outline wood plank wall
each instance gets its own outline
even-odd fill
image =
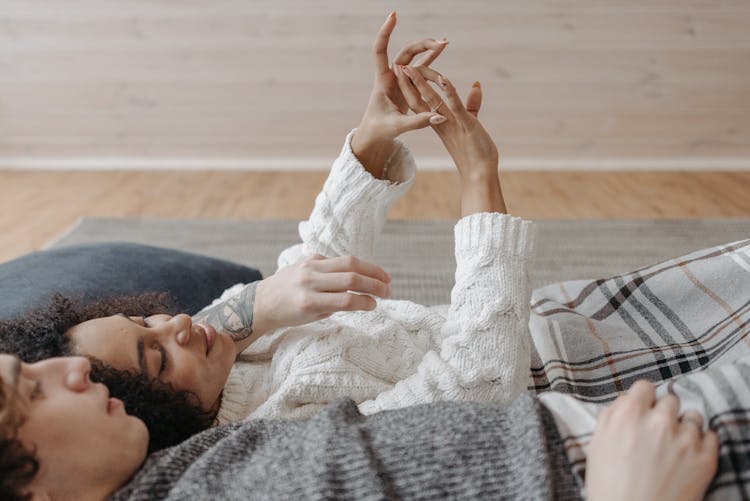
[[[344,133],[358,122],[371,88],[370,44],[374,34],[389,10],[398,10],[399,20],[392,49],[414,38],[448,36],[451,44],[436,66],[464,89],[480,79],[487,96],[482,117],[500,144],[507,168],[747,168],[750,164],[750,0],[479,0],[457,1],[229,0],[3,0],[0,4],[0,167],[217,167],[324,168],[339,149]],[[427,166],[448,164],[432,134],[425,130],[407,138]]]

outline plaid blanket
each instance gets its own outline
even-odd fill
[[[699,251],[625,274],[605,279],[561,282],[538,289],[532,294],[530,326],[533,343],[529,389],[537,393],[554,414],[576,475],[582,484],[585,473],[585,453],[599,411],[636,380],[646,379],[659,383],[658,396],[670,391],[680,397],[682,410],[695,409],[702,412],[709,427],[718,433],[721,444],[718,471],[707,493],[707,499],[750,499],[750,288],[750,239]]]

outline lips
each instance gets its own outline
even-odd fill
[[[217,335],[215,329],[211,325],[207,324],[194,324],[199,327],[202,332],[205,343],[205,352],[207,356],[208,356],[215,342],[216,336]]]
[[[112,414],[115,411],[119,409],[124,409],[124,405],[122,401],[116,398],[112,397],[108,399],[107,408],[107,410],[108,414]]]

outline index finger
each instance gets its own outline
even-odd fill
[[[373,47],[373,51],[376,69],[376,75],[380,75],[390,71],[387,52],[390,36],[396,24],[396,14],[395,11],[389,14],[386,20],[380,29],[376,37]]]
[[[391,282],[391,276],[379,266],[373,263],[351,256],[338,256],[340,257],[328,258],[316,263],[317,270],[321,272],[356,272],[387,283]]]
[[[420,63],[420,65],[427,66],[437,58],[447,45],[447,40],[441,41],[437,41],[433,39],[424,39],[409,44],[400,50],[392,62],[396,65],[409,65],[416,56],[427,51],[432,51]]]

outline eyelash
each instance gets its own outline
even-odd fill
[[[166,368],[167,362],[167,357],[166,352],[162,346],[158,344],[153,347],[161,353],[161,364],[159,370],[159,374],[163,373]],[[141,320],[145,328],[150,326],[145,316],[141,316]]]
[[[157,349],[161,352],[161,364],[159,372],[159,374],[163,373],[166,367],[167,363],[167,357],[166,352],[163,347],[160,344]]]
[[[34,387],[29,396],[30,400],[34,400],[43,394],[42,393],[41,383],[40,381],[36,381]]]

